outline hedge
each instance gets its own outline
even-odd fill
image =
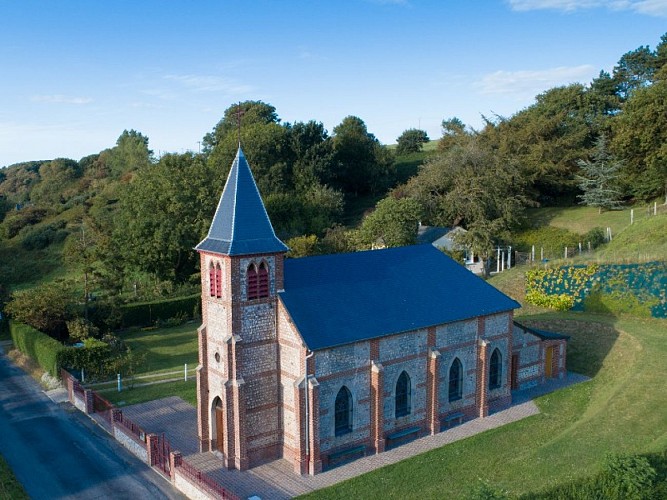
[[[14,346],[38,363],[41,368],[48,372],[53,376],[59,377],[60,359],[61,354],[66,348],[61,343],[45,334],[25,324],[10,322],[10,332]]]
[[[179,317],[191,319],[195,314],[195,310],[199,308],[200,294],[196,294],[190,296],[154,302],[140,303],[123,305],[121,308],[122,326],[127,328],[133,326],[145,327],[154,325],[158,320],[165,321],[175,317]]]

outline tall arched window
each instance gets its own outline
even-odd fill
[[[502,383],[502,357],[500,351],[496,348],[493,352],[490,359],[489,380],[489,389],[495,389],[501,387]]]
[[[404,370],[400,375],[397,381],[395,395],[395,418],[405,416],[411,413],[411,383],[410,378]]]
[[[269,275],[266,263],[262,262],[260,265],[258,273],[258,298],[264,298],[269,296]]]
[[[351,393],[344,385],[339,391],[336,397],[335,404],[335,435],[337,436],[352,432],[352,412],[353,406]]]
[[[222,297],[222,271],[220,263],[216,263],[215,276],[215,295],[218,299]]]
[[[462,365],[459,359],[455,358],[450,368],[449,373],[449,400],[450,402],[462,399],[463,379],[463,372]]]
[[[251,263],[247,269],[247,299],[250,300],[257,299],[259,295],[258,290],[258,276],[257,271],[255,265]]]
[[[211,263],[209,267],[209,278],[210,296],[215,298],[216,294],[216,283],[215,268],[213,263]]]

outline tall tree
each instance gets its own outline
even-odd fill
[[[417,236],[419,222],[422,216],[422,208],[416,200],[409,198],[397,199],[390,196],[378,202],[373,212],[364,219],[359,229],[358,234],[362,246],[369,247],[377,245],[392,247],[415,244]]]
[[[150,273],[163,280],[183,281],[194,273],[198,262],[193,248],[206,233],[219,195],[215,188],[210,171],[200,156],[187,153],[182,155],[174,154],[164,155],[157,164],[138,173],[123,194],[115,221],[113,240],[120,249],[123,260],[128,268]]]
[[[390,186],[394,182],[393,162],[392,158],[372,133],[368,132],[366,125],[361,119],[355,116],[349,116],[333,129],[333,147],[336,169],[331,178],[326,180],[327,183],[342,189],[345,193],[358,194],[378,193]]]
[[[624,100],[628,99],[634,90],[647,86],[652,82],[657,63],[656,54],[647,46],[642,46],[637,49],[624,54],[614,68],[614,76],[620,97]]]
[[[417,152],[421,151],[424,144],[428,142],[429,138],[426,131],[412,128],[404,131],[397,139],[397,146],[396,151],[398,155]]]
[[[621,181],[624,188],[624,194],[646,201],[663,194],[667,193],[667,79],[660,79],[650,86],[636,90],[626,103],[623,112],[614,120],[612,150],[625,162],[621,174]]]
[[[142,169],[150,165],[153,161],[153,153],[148,147],[149,138],[137,131],[133,130],[124,130],[116,142],[116,146],[109,151],[109,155],[107,161],[111,177],[118,179],[126,173]]]
[[[621,164],[618,160],[614,158],[608,150],[606,137],[602,135],[597,139],[595,151],[592,156],[592,160],[582,159],[577,162],[581,171],[581,175],[577,175],[579,186],[583,193],[579,197],[583,205],[598,207],[600,214],[603,209],[611,210],[621,207],[620,192],[616,187],[618,175]]]

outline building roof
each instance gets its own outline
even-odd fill
[[[286,259],[284,271],[284,291],[279,292],[279,296],[309,349],[314,350],[326,348],[515,309],[519,304],[432,246],[426,244],[380,250],[293,259]]]
[[[554,332],[528,327],[514,320],[514,325],[544,340],[569,340],[570,336]]]
[[[285,252],[288,248],[275,234],[247,161],[240,147],[239,147],[206,238],[195,247],[196,250],[229,255],[247,255],[268,253]]]

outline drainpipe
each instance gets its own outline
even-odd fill
[[[309,464],[310,458],[309,428],[309,405],[308,382],[308,360],[315,354],[311,350],[310,354],[307,354],[305,358],[306,361],[305,366],[305,371],[306,371],[304,388],[305,392],[305,431],[306,447],[305,446],[307,461]]]

